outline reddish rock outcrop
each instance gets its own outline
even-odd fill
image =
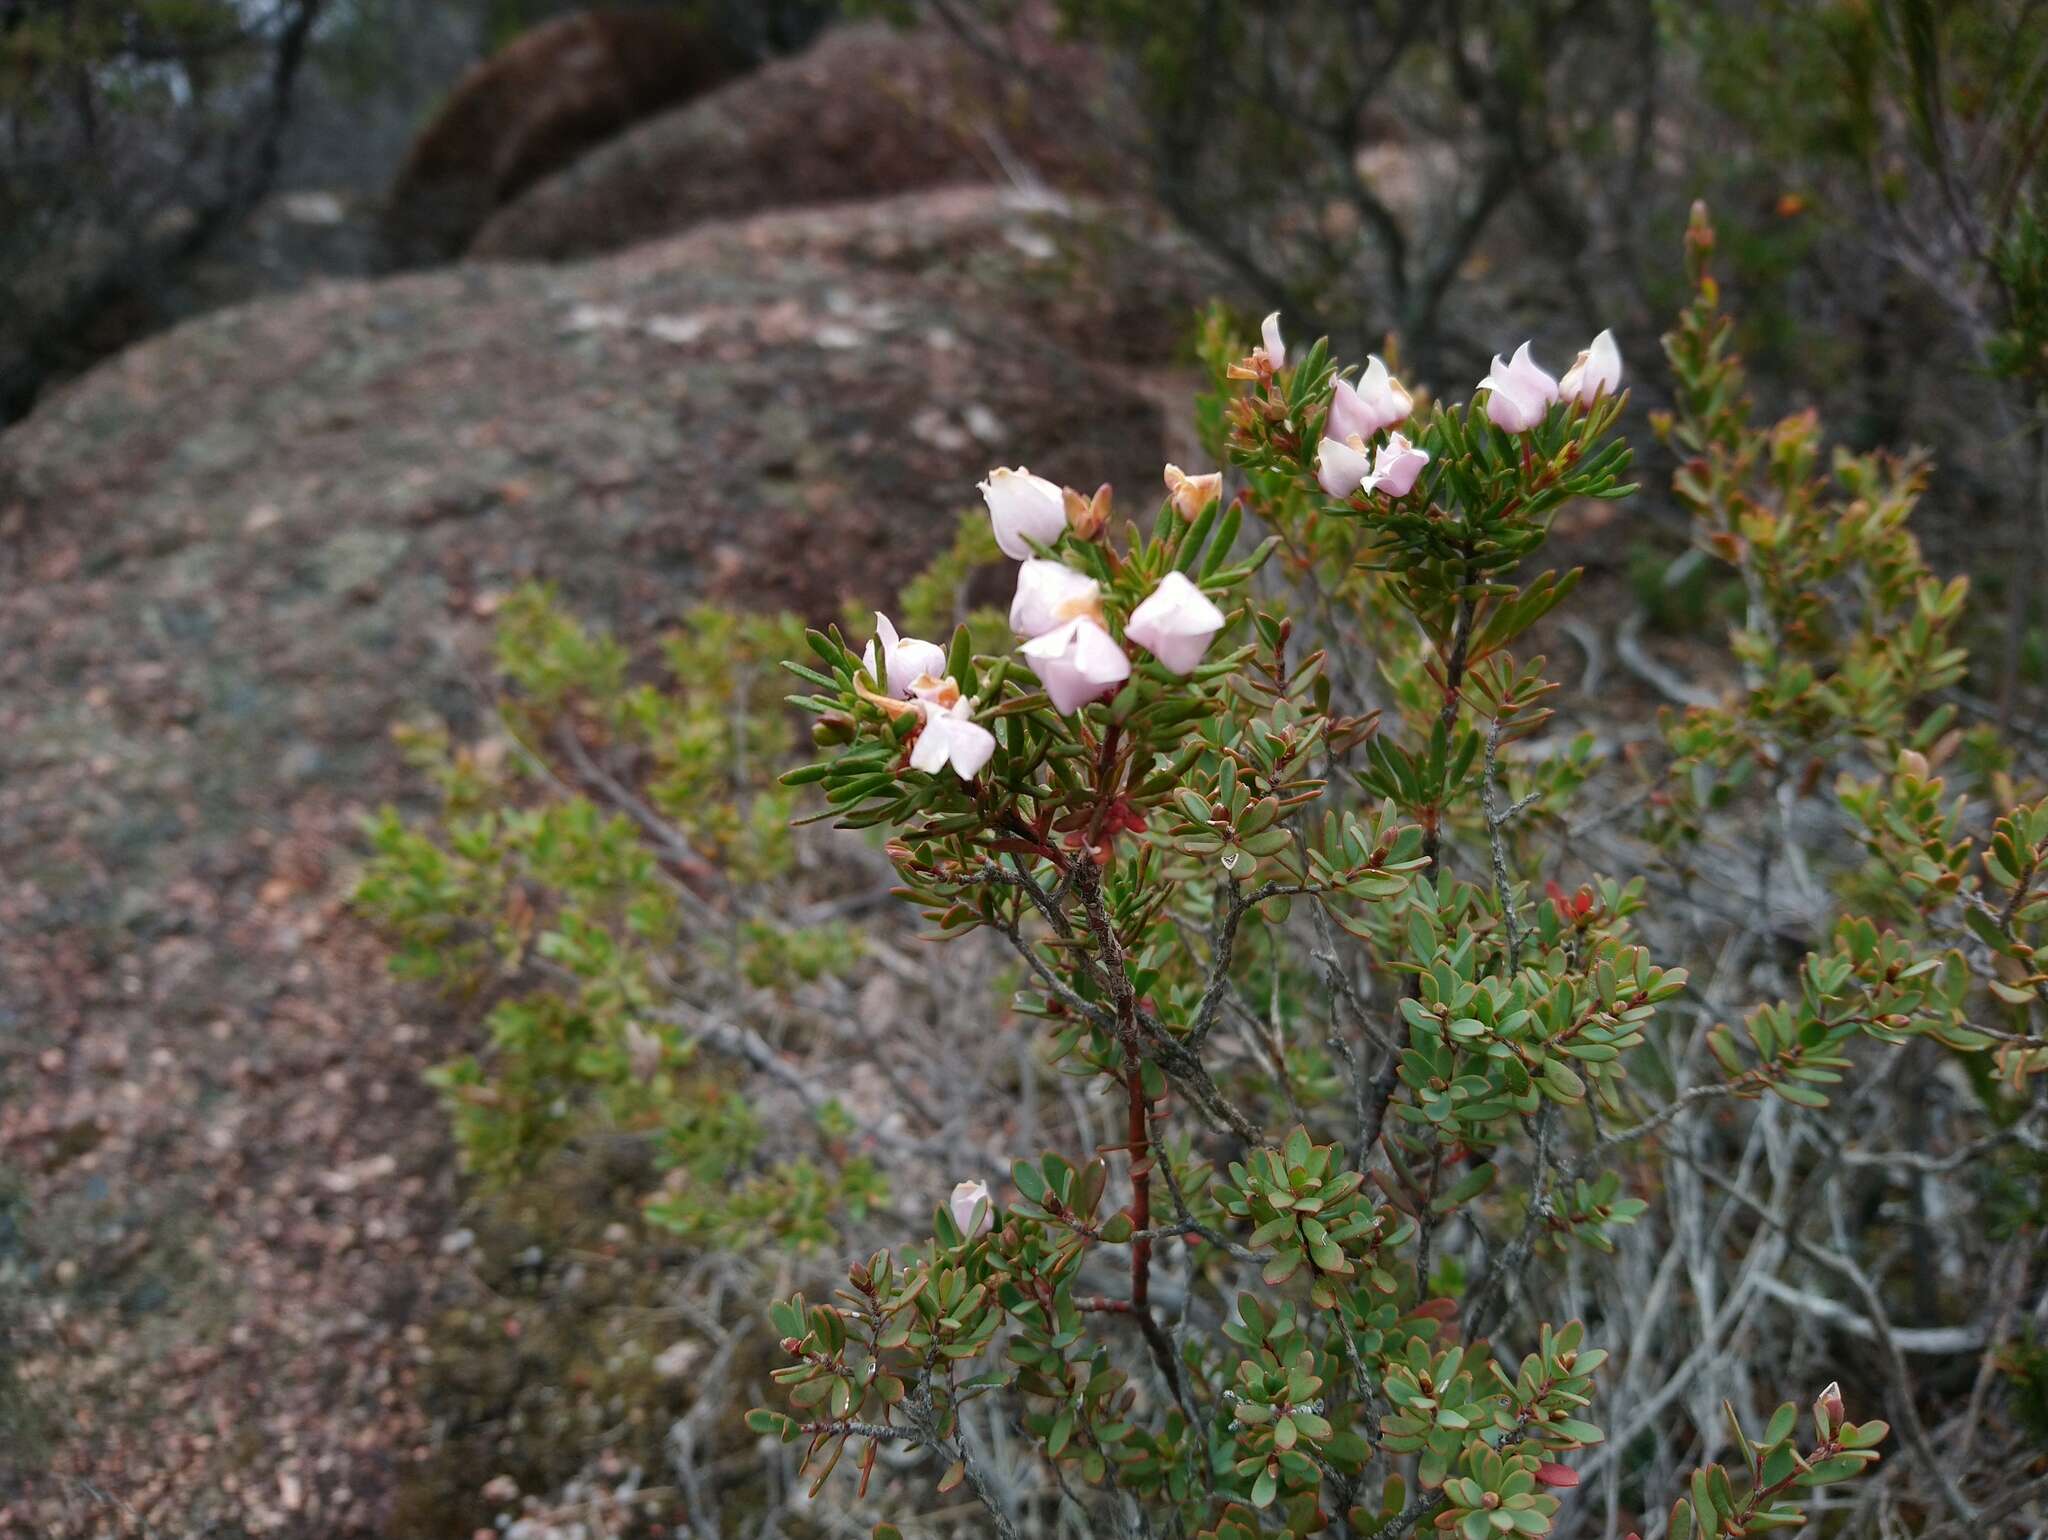
[[[802,55],[777,61],[677,109],[653,116],[533,187],[490,218],[470,248],[477,257],[556,260],[614,250],[703,223],[783,207],[871,198],[953,183],[1044,182],[1064,189],[1092,184],[1102,143],[1086,125],[1086,109],[1102,87],[1099,63],[1089,51],[1034,42],[1032,81],[981,56],[941,30],[897,31],[877,24],[831,30]]]
[[[493,210],[624,127],[746,71],[753,62],[719,32],[673,10],[599,10],[560,17],[524,33],[464,75],[415,142],[392,187],[384,222],[389,256],[400,266],[416,266],[457,256]]]

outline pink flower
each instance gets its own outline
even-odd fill
[[[1049,547],[1067,528],[1067,511],[1061,487],[1020,467],[1014,470],[995,468],[979,486],[990,513],[997,542],[1004,554],[1019,561],[1033,556],[1030,540]]]
[[[1372,459],[1360,440],[1346,441],[1326,436],[1320,442],[1317,461],[1317,478],[1320,485],[1333,498],[1348,499],[1372,473]]]
[[[1287,351],[1280,331],[1279,322],[1280,313],[1276,310],[1264,319],[1261,330],[1263,354],[1271,368],[1276,372],[1286,367]]]
[[[1107,688],[1128,679],[1131,667],[1127,657],[1103,625],[1089,618],[1077,618],[1023,644],[1021,650],[1031,668],[1045,686],[1056,710],[1068,714],[1099,698]]]
[[[1100,620],[1099,588],[1095,580],[1058,562],[1042,559],[1029,559],[1020,564],[1017,588],[1009,616],[1013,631],[1022,638],[1033,638],[1082,616]]]
[[[1527,341],[1517,350],[1511,362],[1504,364],[1498,355],[1494,356],[1491,373],[1477,387],[1488,390],[1487,415],[1495,425],[1510,433],[1527,432],[1541,423],[1550,405],[1559,398],[1558,382],[1533,361]]]
[[[976,1180],[959,1182],[952,1191],[948,1205],[951,1216],[962,1233],[970,1238],[989,1229],[992,1221],[992,1198],[986,1183]]]
[[[1380,431],[1406,421],[1413,411],[1412,397],[1399,382],[1391,377],[1382,359],[1369,355],[1368,366],[1356,385],[1342,379],[1337,382],[1329,410],[1327,436],[1343,441],[1354,437],[1367,441]]]
[[[926,690],[920,704],[926,718],[911,750],[910,767],[933,775],[949,764],[961,781],[971,781],[989,761],[996,747],[993,733],[971,720],[971,702],[958,696],[957,685],[947,690]],[[952,686],[950,678],[943,685]]]
[[[1431,458],[1428,452],[1410,443],[1402,434],[1395,432],[1375,455],[1373,472],[1366,484],[1368,491],[1380,492],[1395,498],[1404,497],[1412,490],[1420,474]]]
[[[1602,330],[1565,373],[1558,386],[1562,399],[1590,407],[1604,394],[1612,394],[1618,390],[1622,375],[1622,360],[1610,330]]]
[[[877,611],[875,617],[877,634],[864,651],[863,660],[865,670],[895,698],[908,699],[918,678],[926,675],[939,676],[945,673],[946,657],[944,650],[935,644],[921,639],[900,637],[889,618]],[[880,646],[880,667],[877,656],[877,642]]]
[[[1182,572],[1170,571],[1150,595],[1133,610],[1125,627],[1127,640],[1146,647],[1162,665],[1175,674],[1184,676],[1198,666],[1212,639],[1225,623],[1224,613]]]

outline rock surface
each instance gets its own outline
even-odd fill
[[[64,390],[0,442],[0,1099],[0,1162],[26,1183],[0,1214],[0,1260],[25,1412],[0,1459],[0,1532],[106,1533],[117,1503],[160,1533],[386,1534],[392,1490],[427,1437],[413,1398],[418,1321],[453,1266],[440,1247],[455,1190],[444,1122],[418,1078],[451,1044],[381,977],[381,949],[343,905],[361,811],[418,792],[387,736],[393,721],[424,710],[469,721],[496,597],[527,577],[554,579],[580,613],[642,639],[706,593],[836,614],[849,596],[885,596],[945,534],[990,464],[1018,462],[1083,486],[1153,487],[1161,457],[1161,413],[1099,360],[1169,335],[1170,296],[1202,288],[1164,247],[1129,242],[981,188],[719,227],[578,268],[481,267],[328,288],[209,316],[131,351]]]
[[[800,56],[777,61],[673,110],[650,117],[536,185],[488,219],[470,250],[479,257],[557,259],[614,250],[710,221],[775,208],[877,197],[953,183],[1033,181],[1069,188],[1094,183],[1099,141],[1082,127],[1081,100],[1099,90],[1100,69],[1089,52],[1033,42],[1035,65],[1063,86],[1058,98],[1034,89],[937,29],[902,33],[877,24],[835,28]]]
[[[754,62],[720,33],[671,11],[607,9],[572,14],[537,25],[465,73],[413,143],[395,181],[385,210],[384,235],[390,258],[403,267],[456,257],[493,210],[630,123],[742,73]]]

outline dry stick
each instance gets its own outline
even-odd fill
[[[1312,892],[1312,887],[1275,881],[1264,884],[1247,894],[1240,880],[1232,876],[1229,880],[1229,898],[1225,913],[1215,931],[1209,975],[1202,995],[1198,1001],[1186,1039],[1189,1050],[1198,1050],[1213,1028],[1223,1000],[1230,986],[1229,975],[1236,937],[1246,914],[1272,898]]]
[[[928,1445],[956,1459],[971,1490],[992,1519],[999,1540],[1016,1540],[1016,1530],[1001,1500],[969,1449],[964,1420],[960,1427],[956,1443],[951,1446],[939,1435],[927,1389],[920,1405],[907,1406],[907,1413]]]
[[[1015,922],[997,924],[1018,954],[1066,1007],[1109,1031],[1121,1033],[1124,1021],[1139,1029],[1167,1075],[1186,1092],[1197,1109],[1214,1127],[1226,1128],[1251,1146],[1262,1141],[1262,1130],[1223,1096],[1197,1055],[1138,1007],[1124,964],[1124,955],[1100,892],[1100,871],[1090,859],[1073,859],[1062,862],[1063,876],[1059,891],[1049,896],[1017,857],[1014,871],[991,861],[977,873],[981,879],[1017,886],[1059,936],[1070,939],[1076,932],[1058,905],[1070,891],[1082,900],[1084,919],[1101,960],[1083,959],[1089,981],[1112,1001],[1110,1008],[1084,999],[1050,970],[1025,940]],[[1010,832],[1036,843],[1035,833],[1017,821]],[[1257,901],[1275,895],[1262,889]],[[1058,854],[1048,851],[1048,857],[1059,863]]]
[[[1496,1252],[1478,1286],[1473,1291],[1467,1317],[1473,1340],[1487,1336],[1501,1324],[1514,1300],[1521,1271],[1531,1253],[1539,1228],[1555,1215],[1547,1181],[1551,1167],[1550,1132],[1557,1104],[1546,1102],[1536,1118],[1536,1150],[1532,1173],[1531,1204],[1523,1226],[1513,1241]]]
[[[686,880],[718,891],[728,886],[718,868],[691,845],[679,829],[659,815],[623,783],[598,764],[565,717],[557,725],[555,740],[580,775],[630,816],[656,846],[666,854]]]
[[[1488,736],[1481,786],[1481,797],[1486,819],[1490,855],[1497,900],[1502,912],[1508,949],[1509,975],[1511,979],[1520,970],[1521,934],[1507,862],[1503,832],[1507,824],[1541,796],[1540,789],[1503,809],[1496,809],[1495,792],[1499,750],[1505,722],[1504,714],[1496,713]]]
[[[1124,1050],[1128,1140],[1134,1193],[1130,1310],[1167,1384],[1179,1394],[1180,1382],[1169,1339],[1150,1308],[1150,1142],[1147,1098],[1143,1086],[1139,1015],[1122,945],[1102,899],[1099,872],[1091,861],[1077,860],[1072,864],[1080,869],[1073,886],[1082,901],[1086,923],[1100,953],[1116,1015],[1116,1031]],[[1199,1061],[1182,1051],[1199,1071]]]
[[[2008,1268],[2012,1275],[2011,1281],[2004,1291],[2005,1296],[1986,1336],[1987,1344],[1967,1407],[1957,1463],[1967,1469],[1981,1429],[1983,1407],[1999,1368],[1999,1346],[2007,1340],[2024,1295],[2028,1276],[2028,1245],[2023,1231],[2011,1244],[2013,1259]]]
[[[1130,1299],[1133,1309],[1149,1320],[1151,1242],[1150,1173],[1151,1145],[1141,1063],[1132,1030],[1124,1043],[1128,1151],[1133,1192],[1131,1218],[1134,1231],[1130,1263],[1131,1284]]]
[[[2048,1498],[2048,1476],[2042,1476],[1980,1511],[1973,1523],[1959,1523],[1945,1526],[1931,1535],[1928,1540],[1943,1540],[1952,1534],[1959,1540],[1980,1540],[1991,1533],[1991,1526],[2015,1514],[2032,1502]]]

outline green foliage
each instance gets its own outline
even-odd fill
[[[1648,1108],[1634,1075],[1688,982],[1633,932],[1651,892],[1643,876],[1604,876],[1528,898],[1529,827],[1559,810],[1596,767],[1587,743],[1524,765],[1508,752],[1550,717],[1542,665],[1513,651],[1573,589],[1576,573],[1523,572],[1565,502],[1629,494],[1617,398],[1555,406],[1530,432],[1506,433],[1477,405],[1431,404],[1406,426],[1431,459],[1411,494],[1329,497],[1313,474],[1337,368],[1320,342],[1278,367],[1208,323],[1202,431],[1244,472],[1243,493],[1193,509],[1175,499],[1119,546],[1070,529],[1050,553],[1096,582],[1103,624],[1135,655],[1129,680],[1062,714],[1013,658],[958,630],[946,662],[964,709],[995,734],[990,762],[975,776],[905,768],[927,716],[891,698],[838,631],[810,634],[801,705],[834,728],[792,783],[818,786],[844,826],[887,828],[903,894],[944,934],[993,929],[1029,968],[1017,1008],[1045,1020],[1050,1057],[1128,1107],[1123,1145],[1015,1163],[1014,1198],[971,1236],[943,1209],[928,1245],[860,1263],[834,1304],[778,1306],[792,1413],[756,1412],[824,1477],[848,1445],[902,1438],[945,1454],[953,1482],[978,1480],[959,1408],[1002,1395],[1056,1468],[1203,1535],[1307,1534],[1343,1512],[1356,1533],[1546,1534],[1576,1473],[1558,1460],[1605,1437],[1589,1413],[1605,1356],[1576,1324],[1534,1323],[1537,1350],[1511,1360],[1489,1339],[1531,1258],[1606,1254],[1658,1196],[1602,1157],[1649,1136],[1698,1102],[1762,1097],[1817,1110],[1858,1066],[1857,1046],[1925,1039],[1990,1063],[2014,1086],[2045,1064],[2028,1016],[2037,1004],[2048,812],[1994,775],[2002,810],[1984,835],[1927,766],[1964,742],[1930,699],[1962,675],[1950,637],[1965,591],[1930,574],[1907,527],[1924,476],[1916,461],[1838,454],[1824,478],[1814,418],[1753,427],[1706,260],[1713,238],[1701,218],[1689,238],[1697,297],[1668,342],[1680,410],[1659,429],[1687,455],[1676,479],[1703,553],[1734,570],[1745,603],[1730,645],[1748,687],[1719,707],[1666,718],[1667,762],[1645,789],[1641,832],[1678,861],[1747,798],[1844,768],[1838,803],[1888,874],[1890,925],[1844,912],[1798,971],[1799,989],[1705,1035],[1718,1076]],[[1755,1441],[1734,1430],[1742,1466],[1697,1473],[1670,1532],[1729,1535],[1802,1522],[1797,1493],[1859,1474],[1887,1429],[1847,1423],[1830,1387],[1809,1446],[1794,1447],[1788,1406]],[[1168,671],[1129,637],[1132,612],[1170,570],[1195,576],[1225,622],[1195,667]],[[1178,1241],[1208,1288],[1247,1278],[1214,1334],[1170,1340],[1148,1294],[1156,1247]],[[1398,982],[1386,1040],[1335,950],[1348,934],[1374,977]],[[1215,1047],[1225,1013],[1264,1033],[1269,1072]],[[1454,1224],[1488,1236],[1479,1277],[1430,1248]],[[1082,1272],[1111,1255],[1127,1291],[1085,1293]],[[1846,774],[1874,754],[1899,762],[1889,787]],[[1391,1459],[1407,1475],[1367,1501],[1368,1468]],[[1245,555],[1238,528],[1255,517],[1271,532]]]
[[[2016,208],[2010,225],[1993,256],[1997,277],[2007,296],[2007,314],[2003,325],[1987,345],[1987,361],[1994,374],[2017,382],[2036,395],[2048,388],[2048,229],[2038,208],[2029,203]]]
[[[1796,1505],[1800,1494],[1810,1489],[1853,1478],[1878,1458],[1875,1448],[1890,1432],[1880,1420],[1857,1425],[1843,1421],[1840,1395],[1831,1384],[1812,1408],[1813,1441],[1802,1453],[1796,1436],[1797,1408],[1790,1401],[1779,1406],[1760,1437],[1746,1435],[1732,1408],[1726,1409],[1729,1428],[1743,1461],[1741,1477],[1748,1489],[1740,1496],[1725,1467],[1715,1463],[1694,1473],[1689,1495],[1673,1504],[1666,1533],[1675,1540],[1744,1535],[1805,1525],[1808,1514]]]
[[[748,991],[792,1004],[861,963],[858,932],[801,917],[792,815],[880,833],[901,896],[945,939],[985,930],[1019,962],[1015,1000],[1048,1064],[1116,1108],[1117,1133],[1015,1160],[1002,1193],[963,1184],[920,1239],[870,1252],[828,1297],[775,1303],[780,1403],[748,1414],[749,1429],[792,1445],[817,1494],[851,1448],[864,1493],[884,1443],[915,1445],[1011,1534],[966,1409],[1020,1430],[1067,1500],[1092,1517],[1136,1510],[1159,1530],[1240,1539],[1282,1533],[1545,1535],[1607,1430],[1598,1402],[1609,1353],[1544,1279],[1598,1272],[1671,1193],[1668,1163],[1710,1143],[1688,1113],[1819,1120],[1902,1045],[1969,1065],[1986,1118],[1985,1208],[2016,1237],[2038,1223],[2019,1124],[2048,1053],[2038,1019],[2048,967],[2048,806],[1992,738],[1959,732],[1941,695],[1962,676],[1962,585],[1933,575],[1909,529],[1925,473],[1917,460],[1827,452],[1815,417],[1753,423],[1700,216],[1688,237],[1695,297],[1667,342],[1677,410],[1662,423],[1699,553],[1742,596],[1723,703],[1665,715],[1652,753],[1604,764],[1590,735],[1545,735],[1557,686],[1531,649],[1578,582],[1536,560],[1561,508],[1632,492],[1619,395],[1559,399],[1525,432],[1498,427],[1489,400],[1423,403],[1402,427],[1430,458],[1411,490],[1329,494],[1316,473],[1341,369],[1324,344],[1246,352],[1211,318],[1201,432],[1232,467],[1232,490],[1178,476],[1151,521],[1112,528],[1075,492],[1042,556],[1066,566],[1060,626],[1098,626],[1129,672],[1055,706],[1054,671],[991,614],[962,618],[969,581],[991,558],[985,529],[966,530],[911,591],[917,683],[848,631],[706,610],[664,648],[672,682],[642,682],[629,655],[532,592],[507,606],[500,641],[505,742],[414,741],[444,803],[430,828],[381,814],[361,902],[394,932],[401,969],[483,1003],[491,1041],[439,1074],[472,1166],[504,1180],[550,1149],[600,1133],[641,1139],[666,1175],[647,1216],[692,1241],[825,1243],[884,1196],[843,1105],[813,1102],[817,1150],[791,1152],[710,1056],[749,1052]],[[1701,994],[1658,906],[1745,836],[1744,941],[1767,936],[1774,868],[1799,856],[1790,806],[1823,804],[1848,861],[1768,991]],[[1801,1493],[1862,1474],[1888,1430],[1849,1422],[1831,1386],[1800,1441],[1788,1406],[1672,1492],[1670,1534],[1732,1535],[1803,1523]],[[1625,828],[1606,871],[1573,845],[1574,805],[1592,783],[1637,790],[1594,816]],[[1192,590],[1200,644],[1173,663],[1141,610]],[[971,763],[924,752],[950,732],[983,734]],[[2023,1398],[2032,1362],[2012,1346],[2007,1377]],[[777,658],[803,692],[778,700]],[[1170,1254],[1178,1300],[1154,1290]]]
[[[907,633],[922,636],[949,636],[959,624],[968,627],[972,648],[977,652],[996,651],[1007,635],[1007,620],[998,609],[969,607],[970,588],[975,578],[1003,560],[985,513],[976,510],[960,515],[952,545],[925,565],[904,587],[898,604]],[[865,630],[868,617],[859,616],[855,625]]]
[[[517,1181],[570,1141],[622,1136],[647,1143],[664,1180],[645,1208],[651,1223],[714,1244],[751,1243],[766,1234],[809,1246],[831,1239],[834,1212],[861,1213],[884,1192],[880,1174],[862,1158],[823,1166],[808,1157],[775,1158],[755,1111],[701,1044],[708,1024],[694,997],[732,977],[780,995],[859,965],[860,938],[843,920],[800,925],[769,898],[793,873],[792,794],[774,781],[798,742],[769,663],[802,634],[790,620],[699,608],[662,648],[677,689],[637,681],[625,648],[567,616],[544,589],[530,588],[507,601],[497,635],[502,735],[457,747],[435,730],[409,732],[409,749],[441,793],[438,817],[416,824],[387,807],[367,824],[373,854],[355,901],[392,936],[396,972],[483,1007],[486,1043],[435,1070],[467,1167],[496,1183]],[[843,1114],[819,1130],[822,1142],[845,1138]]]

